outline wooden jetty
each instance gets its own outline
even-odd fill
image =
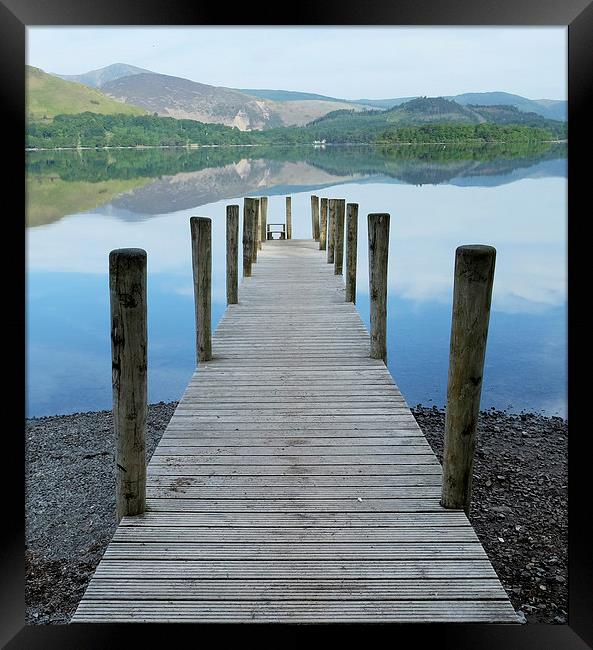
[[[446,509],[440,505],[442,469],[381,358],[370,358],[369,335],[352,302],[345,302],[345,285],[317,241],[285,239],[265,242],[251,275],[241,281],[239,303],[229,305],[212,338],[212,359],[199,364],[147,468],[146,513],[122,519],[71,622],[460,622],[517,623],[515,612],[463,509]]]

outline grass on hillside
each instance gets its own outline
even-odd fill
[[[111,99],[99,91],[75,82],[66,81],[48,74],[37,68],[26,66],[26,113],[28,121],[51,121],[57,114],[76,114],[88,111],[100,114],[113,114],[144,115],[148,112],[138,107]]]

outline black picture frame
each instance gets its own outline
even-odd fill
[[[447,624],[382,626],[383,641],[441,648],[525,648],[574,650],[593,646],[593,552],[588,530],[593,519],[588,477],[590,461],[588,445],[591,436],[584,411],[590,381],[586,373],[578,382],[579,366],[586,371],[588,344],[583,340],[591,319],[582,309],[582,288],[588,277],[585,266],[589,256],[584,232],[589,216],[586,187],[586,152],[593,142],[587,100],[593,96],[593,3],[589,0],[417,0],[359,2],[347,0],[291,5],[292,15],[281,15],[287,6],[277,3],[242,4],[232,8],[219,2],[206,5],[184,0],[128,0],[127,4],[109,0],[0,0],[0,77],[5,116],[3,134],[6,166],[3,189],[14,201],[14,210],[4,209],[4,219],[15,231],[3,241],[4,289],[10,287],[14,294],[5,302],[4,321],[8,326],[4,346],[14,355],[5,365],[4,411],[16,421],[13,427],[6,422],[2,441],[2,524],[0,563],[0,644],[8,648],[97,648],[137,646],[144,641],[177,648],[181,634],[194,645],[206,642],[200,625],[114,625],[24,626],[24,359],[25,273],[19,276],[18,255],[25,250],[24,233],[16,216],[24,213],[24,87],[25,27],[37,25],[224,25],[231,19],[234,25],[499,25],[568,26],[569,56],[569,126],[568,227],[569,249],[568,355],[569,373],[568,410],[571,427],[569,442],[569,612],[568,625],[481,625]],[[299,626],[299,633],[313,633],[312,638],[337,640],[336,631],[346,632],[349,641],[369,640],[370,626]],[[241,641],[265,628],[275,634],[294,630],[292,626],[242,626]],[[228,632],[229,626],[216,626],[213,632]]]

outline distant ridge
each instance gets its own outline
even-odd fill
[[[373,110],[366,112],[357,112],[346,110],[335,111],[312,122],[306,128],[311,139],[323,139],[329,142],[368,142],[389,140],[398,129],[409,127],[435,127],[440,135],[432,137],[446,137],[454,132],[455,127],[480,127],[479,132],[488,137],[501,132],[489,127],[523,127],[547,129],[552,137],[565,137],[566,124],[560,121],[549,119],[533,112],[526,113],[513,106],[505,105],[464,105],[442,97],[420,97],[387,110]]]
[[[137,74],[150,73],[151,71],[127,64],[117,63],[102,68],[77,75],[61,75],[57,74],[53,75],[63,79],[83,84],[92,87],[100,89],[105,84],[120,78]]]
[[[162,115],[235,126],[242,130],[258,130],[283,126],[303,125],[338,110],[389,110],[419,98],[406,97],[348,100],[322,94],[279,89],[237,89],[210,85],[179,77],[160,74],[135,66],[123,63],[116,63],[102,68],[77,75],[54,75],[66,80],[77,82],[102,91],[123,102],[142,106],[147,110]],[[510,106],[526,113],[534,113],[544,118],[567,121],[567,102],[563,100],[544,99],[532,100],[515,94],[499,91],[467,93],[444,97],[462,106]]]
[[[502,105],[512,106],[524,112],[534,112],[546,118],[567,121],[567,102],[563,100],[531,100],[521,96],[504,92],[485,92],[483,93],[465,93],[448,98],[454,100],[458,103],[464,105],[468,104],[485,106]]]
[[[160,116],[194,120],[206,123],[215,123],[238,128],[243,131],[258,130],[284,126],[303,125],[336,109],[349,108],[360,110],[366,107],[333,100],[318,99],[307,101],[288,99],[282,102],[257,96],[249,95],[234,89],[206,84],[175,76],[159,74],[124,64],[115,64],[106,68],[70,77],[81,83],[99,87],[102,92],[119,101],[136,105]]]
[[[567,121],[567,101],[546,99],[532,100],[519,95],[498,91],[493,92],[469,93],[446,96],[446,99],[452,100],[462,105],[479,105],[483,106],[502,105],[512,106],[524,112],[532,112],[547,118],[563,121]],[[380,109],[387,110],[418,98],[420,96],[414,96],[383,99],[375,99],[363,98],[352,100],[329,97],[310,93],[276,90],[264,90],[245,89],[241,91],[254,96],[264,97],[278,101],[287,101],[293,99],[309,100],[318,99],[355,104]]]

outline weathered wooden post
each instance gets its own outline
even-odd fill
[[[314,241],[319,241],[319,197],[315,195],[311,195],[311,206],[312,228],[312,237]]]
[[[472,488],[472,480],[476,429],[479,410],[494,274],[496,251],[493,247],[481,245],[458,246],[456,253],[447,397],[443,461],[443,475],[441,505],[446,508],[463,509],[469,517]]]
[[[368,214],[369,277],[370,293],[370,357],[386,361],[387,352],[386,345],[387,288],[388,252],[390,215],[385,213]]]
[[[261,216],[260,209],[260,200],[257,198],[253,199],[256,203],[255,212],[253,222],[253,244],[252,259],[252,263],[257,263],[257,258],[259,243],[259,236],[261,229],[260,220]]]
[[[319,249],[322,250],[326,250],[327,232],[327,222],[328,200],[327,198],[320,198],[320,226]]]
[[[256,211],[257,207],[255,202],[256,200],[252,198],[245,198],[243,212],[243,275],[245,277],[251,277],[252,273],[253,238],[253,231],[254,233],[253,223],[256,216]]]
[[[211,333],[211,272],[212,260],[211,237],[211,219],[203,217],[190,217],[190,226],[192,245],[192,258],[194,289],[196,332],[196,358],[198,363],[211,360],[212,356]]]
[[[286,239],[292,239],[292,224],[291,201],[291,197],[287,195],[286,200]]]
[[[345,302],[356,302],[356,284],[357,262],[357,243],[358,221],[358,204],[354,203],[347,203],[346,248],[346,275]]]
[[[327,237],[327,263],[334,264],[335,231],[335,225],[336,207],[337,199],[329,199],[328,203],[329,209],[328,214]]]
[[[116,517],[118,524],[122,517],[141,514],[145,511],[146,499],[146,459],[145,436],[147,413],[147,326],[146,273],[147,255],[143,249],[114,249],[109,256],[109,272],[111,327],[113,409],[114,430],[116,439]]]
[[[227,304],[238,304],[238,245],[239,223],[239,205],[228,205],[226,210],[226,286]]]
[[[336,203],[335,219],[334,224],[334,274],[339,275],[343,275],[344,242],[344,231],[345,209],[345,200],[339,199]]]
[[[260,212],[261,216],[260,229],[260,250],[263,246],[263,242],[267,240],[267,217],[268,197],[260,197]]]

